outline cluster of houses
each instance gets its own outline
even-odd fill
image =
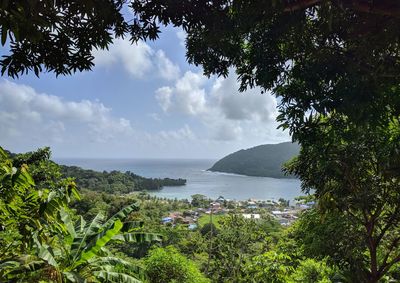
[[[178,212],[180,211],[175,212],[171,212],[168,216],[161,219],[162,223],[167,225],[167,224],[171,225],[182,224],[188,225],[189,229],[193,230],[197,228],[197,222],[200,215],[199,211],[195,211],[189,210],[190,211]]]
[[[188,225],[188,228],[192,230],[197,228],[197,223],[200,216],[206,214],[216,214],[237,213],[241,214],[244,218],[258,220],[262,219],[261,212],[266,212],[277,220],[281,225],[286,226],[290,225],[297,219],[300,212],[306,209],[312,208],[315,204],[314,202],[299,202],[294,205],[289,205],[289,201],[281,200],[277,201],[273,200],[260,200],[250,199],[246,201],[234,201],[226,199],[221,196],[215,200],[210,200],[208,207],[197,207],[192,210],[171,212],[169,215],[161,219],[162,224],[171,225],[181,224]]]

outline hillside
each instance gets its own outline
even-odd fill
[[[75,166],[70,166],[60,165],[61,172],[64,177],[74,177],[79,188],[109,193],[120,194],[129,193],[133,191],[152,190],[158,190],[165,186],[182,186],[186,184],[186,179],[154,178],[147,178],[140,176],[128,171],[124,173],[117,171],[105,172],[107,171],[100,172],[85,169]]]
[[[299,152],[299,145],[289,142],[284,142],[286,143],[262,145],[243,150],[240,150],[225,157],[216,162],[208,171],[231,173],[253,176],[258,176],[278,178],[289,178],[285,176],[281,170],[282,164],[298,154]]]

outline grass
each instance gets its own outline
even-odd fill
[[[208,214],[204,214],[198,219],[198,223],[199,227],[201,227],[205,225],[205,224],[210,222],[210,215]],[[213,214],[212,219],[212,223],[218,228],[220,228],[219,220],[223,218],[225,216],[223,215],[217,215]]]

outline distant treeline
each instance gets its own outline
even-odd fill
[[[158,190],[165,186],[182,186],[186,184],[186,179],[156,178],[147,178],[140,176],[128,171],[124,173],[117,171],[106,172],[108,171],[99,172],[92,170],[83,169],[76,166],[70,166],[60,165],[62,174],[66,177],[71,177],[75,178],[76,183],[79,188],[110,193],[126,194],[134,191],[153,190]]]

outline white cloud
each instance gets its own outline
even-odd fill
[[[157,122],[161,122],[162,121],[158,113],[149,113],[148,116],[153,119],[153,120]]]
[[[163,131],[161,131],[158,135],[159,138],[165,141],[166,140],[176,140],[174,141],[183,140],[192,140],[196,137],[195,136],[191,129],[188,125],[185,125],[185,126],[177,130]]]
[[[107,142],[111,140],[117,140],[121,136],[128,136],[134,133],[129,121],[123,118],[116,118],[111,115],[111,109],[105,107],[102,103],[95,101],[83,100],[78,102],[74,101],[66,101],[56,96],[37,92],[31,87],[4,80],[0,84],[0,141],[4,144],[9,144],[16,143],[30,148],[40,146],[52,144],[53,142],[60,143],[67,143],[74,140],[78,142],[88,140],[95,142]],[[71,131],[75,133],[73,136],[70,135]]]
[[[152,49],[149,45],[142,41],[132,44],[129,40],[125,39],[115,39],[113,45],[110,46],[109,50],[95,50],[94,54],[95,60],[94,62],[96,66],[104,67],[108,67],[114,64],[121,64],[129,74],[136,78],[143,78],[145,74],[151,71],[153,67],[152,56],[154,55],[154,51]]]
[[[114,116],[112,110],[100,102],[87,100],[77,101],[69,101],[56,96],[38,92],[29,86],[4,80],[0,82],[0,145],[5,148],[17,152],[30,151],[42,146],[50,146],[57,155],[87,157],[137,157],[141,158],[152,157],[183,157],[192,152],[191,149],[196,137],[190,126],[186,124],[168,129],[160,129],[154,128],[150,131],[148,127],[144,130],[134,129],[128,119]],[[150,117],[157,121],[161,120],[157,113],[149,113]]]
[[[137,43],[132,43],[126,39],[116,39],[109,49],[110,50],[95,50],[93,54],[95,58],[94,62],[96,66],[101,67],[110,68],[114,65],[122,65],[127,72],[135,78],[141,79],[148,75],[156,74],[158,77],[168,81],[175,80],[180,76],[180,70],[179,66],[171,61],[163,50],[154,51],[149,45],[142,41],[138,41]]]
[[[156,62],[159,74],[163,79],[168,80],[173,80],[177,79],[180,75],[180,70],[179,66],[175,64],[168,58],[163,50],[158,50],[156,53]]]
[[[164,86],[166,87],[162,87],[156,90],[156,99],[163,110],[165,112],[169,111],[170,108],[172,103],[171,100],[173,91],[171,87]]]
[[[189,71],[184,74],[184,76],[177,81],[175,87],[176,98],[177,104],[181,111],[185,113],[185,114],[196,115],[203,113],[205,111],[206,103],[205,91],[202,87],[206,80],[205,77],[199,74]]]
[[[179,41],[181,46],[184,47],[185,47],[185,43],[187,35],[185,31],[181,29],[177,31],[176,35]]]
[[[207,80],[200,72],[196,73],[188,71],[181,78],[177,80],[173,86],[165,86],[156,90],[156,97],[160,106],[164,112],[172,114],[177,112],[183,114],[193,117],[203,124],[208,133],[207,139],[222,141],[241,141],[245,136],[247,140],[251,141],[255,144],[260,143],[285,141],[289,138],[287,134],[283,134],[275,129],[277,125],[275,121],[277,114],[276,108],[277,104],[275,97],[268,93],[262,93],[259,88],[251,89],[243,93],[238,92],[239,84],[237,80],[237,76],[231,71],[230,75],[226,78],[212,78],[212,80]]]
[[[184,126],[177,129],[163,130],[153,133],[145,133],[146,146],[155,149],[161,149],[158,153],[158,157],[171,157],[171,153],[173,154],[172,157],[187,157],[189,152],[193,149],[193,144],[198,141],[197,136],[193,132],[189,125],[185,124]]]
[[[269,122],[274,120],[277,114],[276,108],[277,104],[275,98],[271,95],[267,93],[261,93],[261,89],[257,88],[251,89],[243,93],[238,92],[239,85],[236,76],[231,75],[227,78],[218,78],[214,83],[212,90],[212,94],[217,100],[221,110],[227,119],[236,120],[248,120]]]
[[[161,107],[165,112],[177,110],[178,111],[188,115],[196,115],[206,112],[206,93],[202,86],[206,82],[206,78],[199,73],[195,73],[188,71],[179,79],[178,79],[173,87],[162,87],[156,90],[156,97]]]
[[[212,136],[215,140],[224,141],[228,141],[237,140],[241,138],[242,136],[243,130],[241,126],[236,123],[225,123],[227,122],[219,124],[214,127],[213,126],[214,131]]]

